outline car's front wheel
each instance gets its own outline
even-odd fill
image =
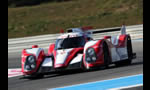
[[[103,48],[104,60],[104,65],[107,69],[109,67],[110,61],[109,51],[108,46],[106,42],[103,43]]]

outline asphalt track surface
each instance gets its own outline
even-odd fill
[[[120,89],[123,90],[143,90],[143,86],[139,86],[137,87],[130,88],[124,89]]]
[[[131,42],[133,43],[133,49],[137,54],[137,58],[133,60],[132,64],[127,66],[117,67],[116,68],[113,64],[109,69],[104,69],[96,70],[92,71],[84,72],[80,70],[76,70],[60,73],[62,74],[55,74],[47,75],[43,78],[39,79],[33,79],[31,80],[22,78],[22,76],[15,77],[11,78],[8,78],[8,90],[44,90],[52,88],[61,87],[77,84],[90,82],[104,80],[121,77],[124,76],[134,75],[139,74],[143,74],[143,40],[135,40]],[[8,69],[11,68],[21,68],[21,63],[20,58],[21,60],[21,52],[13,53],[9,53],[8,51]],[[141,90],[143,89],[138,89]]]

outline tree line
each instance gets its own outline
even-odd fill
[[[20,6],[24,6],[37,5],[41,3],[50,2],[59,2],[68,1],[72,1],[70,0],[8,0],[8,6],[19,7]]]

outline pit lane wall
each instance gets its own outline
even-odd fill
[[[30,37],[18,38],[8,39],[8,53],[15,52],[20,52],[23,51],[21,50],[25,48],[29,48],[33,45],[39,45],[39,47],[44,48],[45,48],[45,49],[49,47],[50,44],[55,42],[56,38],[62,34],[49,34],[47,35],[34,36]],[[115,27],[111,28],[97,29],[95,29],[93,31],[93,35],[92,35],[94,39],[98,39],[102,38],[107,35],[110,36],[117,35],[121,33],[120,28],[122,27]],[[131,35],[131,38],[134,39],[142,39],[143,37],[143,24],[138,25],[126,26],[126,32]]]

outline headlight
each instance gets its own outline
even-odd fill
[[[91,60],[89,56],[88,58],[87,56],[86,61],[90,62]]]
[[[30,67],[29,65],[25,65],[25,67],[27,70],[31,68]]]
[[[96,57],[93,56],[92,59],[92,61],[96,61]]]
[[[29,63],[34,63],[35,59],[34,56],[29,56],[27,60],[28,60]]]
[[[28,56],[26,59],[25,66],[25,70],[26,70],[30,71],[36,68],[36,60],[34,56],[32,55]]]
[[[97,58],[96,59],[96,54],[94,48],[88,48],[86,52],[86,61],[89,62],[95,62]]]
[[[89,48],[87,51],[88,54],[92,56],[94,53],[95,53],[93,48]]]

